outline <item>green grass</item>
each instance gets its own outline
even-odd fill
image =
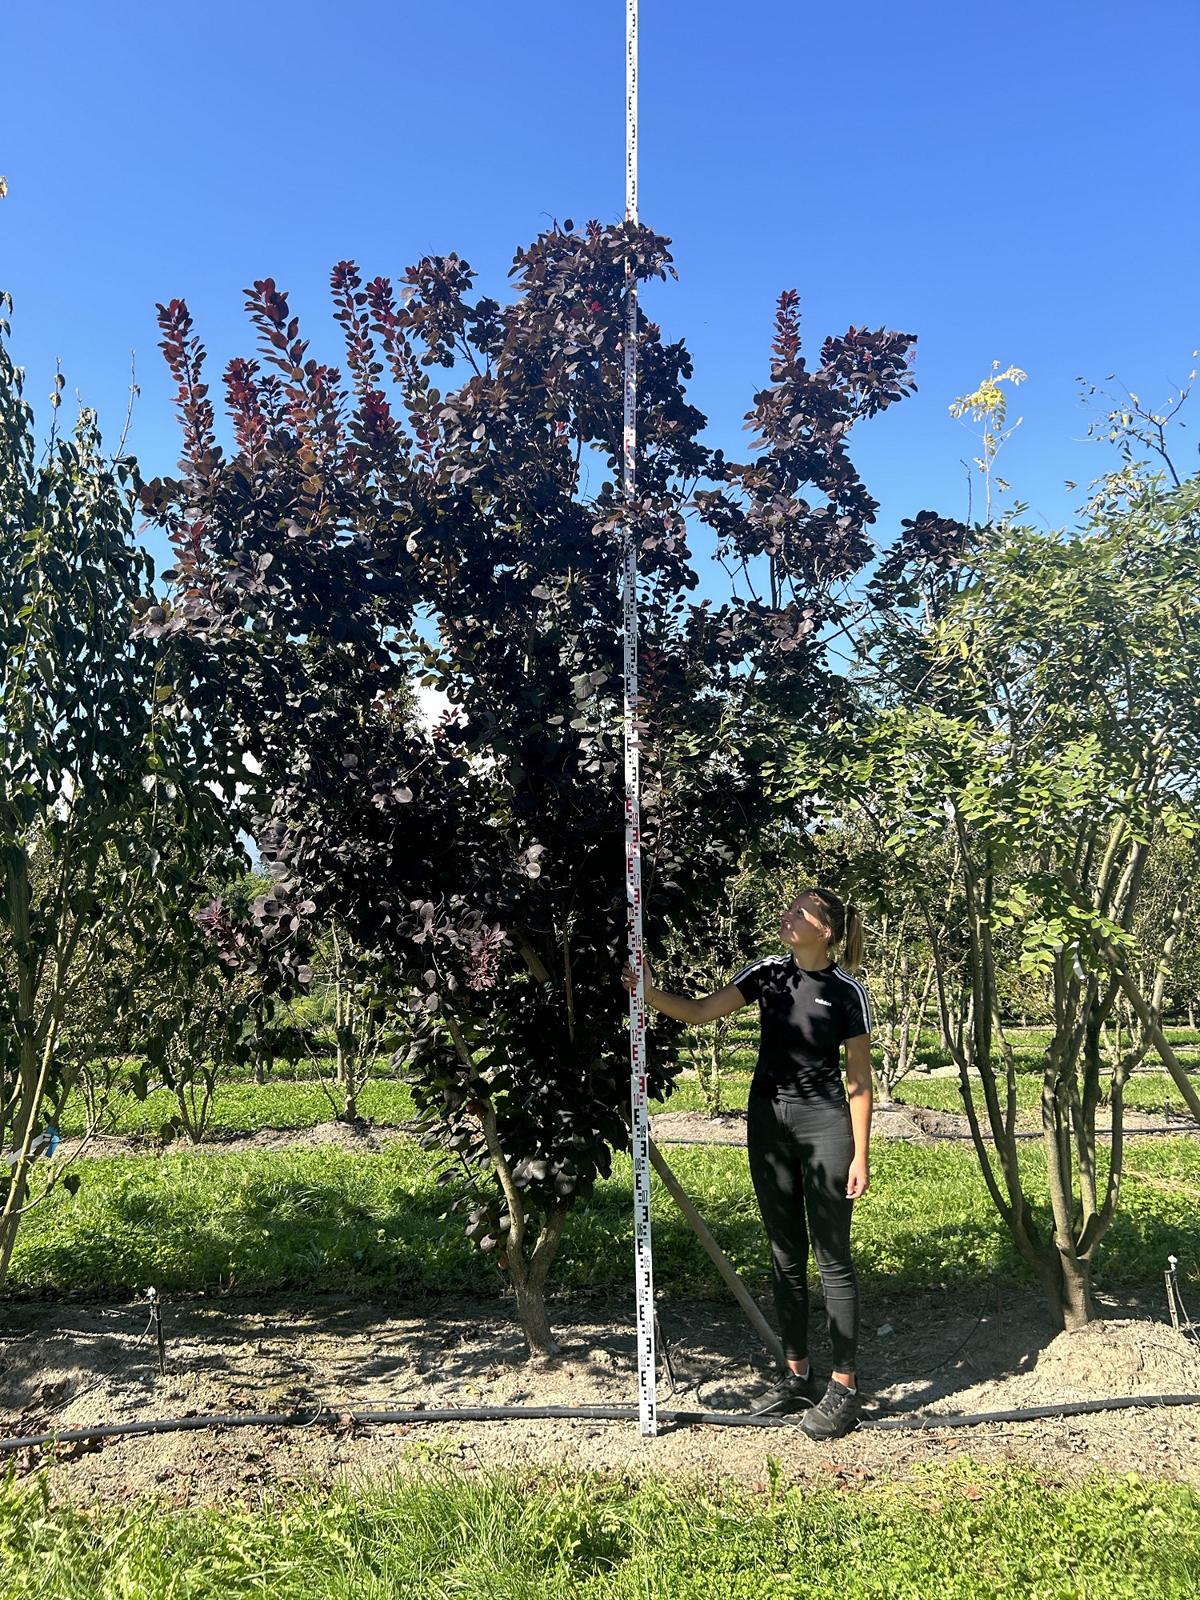
[[[220,1084],[214,1095],[206,1136],[220,1138],[236,1132],[251,1132],[269,1128],[302,1130],[331,1120],[335,1110],[319,1082],[276,1080],[260,1085],[245,1080]],[[141,1101],[125,1096],[114,1099],[102,1129],[105,1133],[155,1137],[176,1112],[175,1100],[168,1090],[158,1089]],[[359,1115],[383,1126],[401,1126],[412,1118],[414,1110],[409,1087],[393,1080],[374,1077],[364,1085],[359,1098]],[[1165,1104],[1181,1114],[1187,1108],[1166,1073],[1137,1074],[1127,1086],[1126,1105],[1132,1110],[1161,1113]],[[909,1079],[902,1080],[897,1089],[898,1098],[911,1104],[956,1112],[962,1109],[957,1079]],[[689,1074],[678,1078],[674,1092],[664,1101],[654,1103],[653,1110],[702,1111],[707,1109],[697,1079]],[[722,1107],[726,1110],[745,1110],[752,1076],[752,1062],[722,1075]],[[1040,1078],[1024,1074],[1017,1079],[1018,1103],[1022,1110],[1036,1115],[1040,1094]],[[58,1128],[67,1137],[82,1133],[84,1125],[82,1103],[73,1095],[67,1103]]]
[[[207,1290],[342,1292],[402,1296],[431,1292],[496,1292],[502,1281],[493,1261],[465,1241],[455,1222],[440,1221],[447,1194],[436,1186],[437,1159],[399,1139],[371,1158],[334,1149],[104,1158],[86,1163],[76,1196],[59,1187],[23,1220],[9,1278],[13,1290],[122,1294],[153,1284],[167,1293]],[[1014,1284],[1028,1279],[993,1211],[969,1147],[896,1144],[880,1144],[873,1155],[872,1192],[855,1208],[855,1260],[877,1290],[968,1285],[993,1276]],[[1155,1184],[1130,1180],[1098,1262],[1099,1285],[1153,1288],[1171,1252],[1191,1279],[1200,1264],[1200,1145],[1182,1138],[1143,1144],[1128,1155],[1129,1168],[1154,1176]],[[765,1243],[741,1148],[697,1147],[671,1152],[671,1164],[733,1261],[760,1292],[767,1292]],[[624,1293],[629,1285],[630,1163],[619,1157],[612,1176],[573,1215],[553,1277],[558,1289]],[[666,1295],[721,1295],[719,1280],[697,1241],[655,1183],[655,1279]],[[1031,1198],[1044,1204],[1041,1148],[1033,1141],[1020,1152]]]
[[[673,1092],[664,1100],[651,1102],[651,1111],[707,1111],[707,1106],[701,1093],[699,1082],[691,1074],[677,1078]],[[752,1076],[750,1069],[722,1073],[721,1106],[724,1111],[745,1110]]]
[[[115,1509],[53,1506],[41,1481],[0,1483],[0,1586],[42,1600],[206,1600],[255,1594],[285,1600],[697,1600],[955,1600],[1191,1600],[1200,1585],[1200,1498],[1185,1486],[1099,1476],[1066,1491],[1046,1487],[1027,1472],[1001,1472],[962,1461],[921,1470],[912,1483],[851,1491],[785,1485],[769,1462],[764,1493],[652,1479],[635,1484],[611,1476],[489,1475],[466,1479],[437,1470],[360,1489],[313,1483],[274,1505],[172,1511],[143,1498]]]
[[[220,1083],[214,1094],[206,1132],[213,1135],[256,1131],[263,1128],[302,1129],[330,1121],[335,1114],[332,1102],[318,1082],[271,1081],[262,1085],[244,1081]],[[127,1135],[155,1135],[177,1112],[175,1097],[167,1090],[158,1088],[141,1101],[125,1095],[114,1098],[101,1128],[104,1133]],[[359,1116],[387,1125],[401,1125],[415,1114],[408,1086],[394,1081],[375,1078],[365,1084],[359,1096]],[[81,1134],[84,1128],[83,1106],[77,1095],[70,1096],[58,1127],[65,1137]]]
[[[1127,1110],[1161,1115],[1165,1107],[1178,1114],[1187,1114],[1185,1102],[1167,1073],[1136,1074],[1126,1085],[1125,1104]],[[896,1097],[906,1103],[945,1111],[962,1112],[963,1103],[957,1078],[917,1079],[906,1077],[896,1086]],[[1023,1075],[1016,1079],[1018,1109],[1036,1118],[1040,1112],[1041,1077]],[[977,1092],[976,1103],[983,1110],[982,1088]]]

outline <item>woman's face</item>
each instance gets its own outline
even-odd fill
[[[816,942],[827,947],[832,933],[826,921],[826,914],[819,900],[808,891],[798,895],[784,912],[780,923],[780,935],[784,944],[790,946],[798,944],[811,945]]]

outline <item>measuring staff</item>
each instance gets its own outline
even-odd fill
[[[808,1408],[800,1426],[813,1439],[836,1438],[855,1426],[859,1414],[856,1357],[860,1313],[857,1281],[850,1250],[852,1204],[868,1191],[872,1084],[870,1057],[871,1008],[866,987],[854,974],[862,960],[862,924],[857,912],[827,888],[811,887],[799,891],[781,918],[780,935],[786,953],[750,962],[725,987],[698,999],[659,991],[643,956],[644,1001],[666,1016],[691,1024],[709,1023],[751,1003],[760,1006],[760,1045],[746,1116],[750,1174],[772,1254],[774,1296],[788,1370],[752,1403],[755,1415],[782,1414]],[[810,1246],[822,1278],[834,1367],[827,1384],[819,1381],[809,1362],[807,1265]],[[622,981],[632,993],[636,989],[632,968],[626,965]],[[848,1094],[840,1068],[843,1050]]]
[[[637,981],[630,985],[631,1150],[634,1194],[634,1254],[640,1432],[646,1437],[657,1434],[655,1375],[654,1292],[650,1199],[650,1171],[645,1028],[645,998]],[[640,806],[640,716],[638,678],[637,545],[632,523],[624,530],[623,591],[623,634],[626,886],[630,969],[636,973],[644,969],[642,913]],[[633,508],[636,499],[638,302],[636,273],[631,252],[625,265],[626,317],[623,354],[623,490],[627,506]],[[626,223],[638,224],[637,101],[637,0],[626,0]]]

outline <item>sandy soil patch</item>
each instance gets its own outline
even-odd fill
[[[505,1404],[634,1405],[635,1346],[631,1306],[573,1301],[553,1311],[565,1354],[551,1364],[528,1364],[510,1310],[499,1300],[437,1299],[393,1306],[326,1296],[312,1301],[197,1298],[166,1306],[166,1374],[161,1376],[144,1306],[25,1302],[6,1305],[0,1343],[0,1436],[9,1437],[138,1418],[304,1410],[324,1403],[339,1410]],[[68,1449],[50,1468],[54,1493],[77,1501],[120,1501],[146,1491],[179,1505],[275,1498],[297,1483],[421,1469],[437,1463],[467,1472],[501,1467],[687,1473],[712,1481],[761,1482],[771,1455],[790,1480],[902,1478],[921,1462],[958,1458],[1027,1464],[1050,1482],[1066,1482],[1098,1467],[1200,1484],[1200,1405],[921,1432],[861,1430],[830,1446],[815,1446],[791,1424],[768,1430],[701,1426],[668,1428],[656,1439],[641,1439],[635,1423],[575,1420],[215,1429],[122,1438]],[[860,1372],[869,1415],[920,1408],[961,1414],[1129,1394],[1200,1392],[1200,1351],[1148,1307],[1103,1301],[1104,1318],[1080,1334],[1051,1336],[1039,1298],[988,1287],[968,1293],[865,1299]],[[660,1405],[703,1410],[742,1410],[768,1374],[768,1364],[736,1309],[717,1302],[669,1300],[659,1306],[674,1382],[660,1371]],[[17,1457],[22,1472],[43,1464],[44,1453],[28,1449]],[[820,1336],[812,1348],[816,1368],[828,1372],[828,1347]]]

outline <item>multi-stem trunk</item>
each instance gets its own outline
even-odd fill
[[[529,1244],[528,1216],[523,1193],[515,1181],[511,1165],[500,1143],[496,1110],[490,1099],[482,1095],[478,1102],[478,1113],[492,1166],[501,1188],[510,1224],[500,1252],[513,1285],[518,1317],[531,1359],[553,1357],[561,1351],[549,1325],[545,1300],[546,1284],[562,1238],[569,1209],[567,1201],[558,1200],[548,1208],[535,1240]],[[457,1020],[447,1013],[444,1018],[462,1064],[471,1068],[471,1054]]]
[[[514,1180],[510,1164],[501,1147],[495,1110],[489,1100],[481,1103],[480,1115],[489,1154],[502,1189],[509,1216],[509,1227],[503,1247],[503,1258],[513,1285],[518,1316],[531,1358],[547,1358],[559,1354],[560,1348],[550,1328],[546,1310],[545,1293],[550,1270],[558,1251],[567,1217],[568,1207],[564,1201],[555,1202],[548,1210],[531,1249],[528,1245],[528,1217],[523,1195]]]

